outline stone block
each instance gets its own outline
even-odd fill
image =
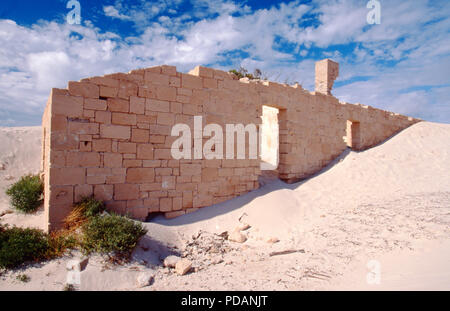
[[[114,185],[114,199],[117,200],[135,200],[139,198],[139,185],[135,184],[118,184]]]
[[[51,187],[50,188],[50,199],[49,197],[50,204],[59,205],[67,205],[71,206],[73,204],[74,196],[73,186],[53,186]]]
[[[108,98],[107,101],[107,105],[109,110],[113,112],[129,112],[129,110],[130,104],[128,100],[117,98]]]
[[[96,111],[95,114],[95,121],[96,123],[105,124],[111,124],[111,116],[112,116],[111,112],[107,111]]]
[[[146,110],[150,111],[159,112],[169,112],[170,110],[170,103],[167,101],[152,99],[146,99]]]
[[[118,152],[121,153],[136,153],[137,148],[135,147],[137,146],[136,143],[126,142],[119,142],[118,145]]]
[[[85,179],[86,172],[86,168],[71,168],[65,167],[67,168],[50,168],[50,185],[80,185],[85,184],[86,178]]]
[[[175,115],[172,113],[166,113],[161,112],[157,113],[157,124],[161,125],[165,125],[172,126],[175,124]]]
[[[145,78],[144,76],[145,81],[149,82],[155,85],[162,86],[168,86],[169,84],[169,76],[164,74],[162,74],[146,71],[145,74]]]
[[[118,95],[119,89],[116,87],[100,86],[100,97],[113,98],[117,97]],[[116,79],[115,81],[117,81]]]
[[[158,100],[171,101],[175,101],[177,96],[176,88],[175,87],[163,86],[158,86],[156,89],[156,97]]]
[[[68,90],[70,95],[76,96],[80,96],[86,98],[99,98],[99,86],[95,84],[86,82],[78,82],[70,81],[68,84]]]
[[[172,198],[160,198],[160,202],[159,209],[161,212],[168,212],[172,211]]]
[[[154,158],[154,149],[152,144],[139,144],[137,147],[137,157],[138,159],[151,160]]]
[[[130,126],[114,125],[101,124],[100,127],[100,136],[103,138],[125,139],[130,139],[131,137],[131,130]]]
[[[68,124],[68,132],[71,133],[81,135],[86,135],[86,134],[90,135],[94,135],[99,134],[99,124],[93,123],[79,122],[73,121],[75,122],[69,121]]]
[[[150,133],[149,130],[141,129],[132,129],[131,141],[133,142],[142,143],[146,143],[149,141],[149,137]]]
[[[123,162],[123,167],[126,168],[132,168],[130,167],[137,168],[142,167],[142,160],[130,159],[124,159]]]
[[[111,152],[111,140],[109,139],[94,139],[92,142],[92,150],[95,152]]]
[[[136,125],[137,121],[136,115],[134,114],[123,113],[113,112],[112,115],[112,124],[123,125]]]
[[[180,172],[181,176],[186,175],[190,176],[193,175],[201,175],[202,171],[202,169],[201,164],[180,164]]]
[[[93,187],[90,185],[78,185],[74,187],[74,202],[78,202],[84,197],[89,197],[93,195]]]
[[[145,112],[145,98],[138,97],[134,96],[131,96],[130,99],[130,113],[140,114],[144,114]]]
[[[91,98],[88,98],[84,99],[84,108],[87,109],[105,111],[107,108],[107,102],[104,100],[97,99]]]
[[[201,173],[202,175],[201,179],[203,183],[204,182],[211,182],[217,180],[218,176],[218,169],[216,168],[203,168]]]
[[[122,154],[112,153],[105,153],[104,156],[104,167],[107,168],[118,168],[122,167]]]
[[[83,104],[84,100],[83,97],[72,96],[58,95],[53,95],[52,98],[52,110],[51,108],[52,115],[58,115],[70,117],[75,118],[83,116]]]
[[[106,178],[105,176],[87,176],[86,179],[87,184],[92,185],[94,185],[105,184]]]
[[[71,167],[98,167],[100,164],[100,154],[96,152],[69,152],[66,157],[66,166]]]
[[[169,149],[155,149],[154,152],[154,159],[157,160],[167,160],[172,159],[171,150]]]
[[[149,183],[153,182],[155,177],[155,173],[153,168],[130,168],[127,170],[126,181],[129,183]]]
[[[181,74],[181,86],[182,88],[191,89],[202,89],[203,87],[202,80],[200,77],[188,74]]]

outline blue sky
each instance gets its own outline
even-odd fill
[[[81,7],[81,25],[68,25],[66,17],[70,10],[65,0],[2,0],[0,7],[0,126],[18,126],[39,125],[45,104],[52,87],[66,87],[68,81],[115,72],[121,72],[163,64],[176,65],[179,71],[186,72],[199,64],[225,70],[242,66],[252,70],[259,68],[272,80],[289,83],[299,82],[308,90],[314,90],[314,62],[324,58],[330,58],[340,63],[340,75],[335,84],[333,94],[343,101],[368,105],[432,121],[450,123],[450,2],[446,0],[381,0],[381,24],[369,25],[366,21],[368,0],[255,1],[207,0],[124,1],[120,0],[79,0]]]

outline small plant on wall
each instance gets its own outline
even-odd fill
[[[267,78],[262,78],[262,72],[259,68],[255,69],[253,73],[249,73],[247,69],[241,66],[238,70],[234,69],[229,70],[230,73],[232,73],[240,79],[245,77],[251,80],[256,79],[260,79],[267,80]]]

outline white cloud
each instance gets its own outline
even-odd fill
[[[168,16],[178,9],[179,0],[142,2],[140,6],[127,6],[126,1],[116,1],[115,6],[104,6],[104,14],[110,17],[134,22],[139,32],[133,37],[121,38],[119,34],[102,32],[89,22],[83,26],[43,22],[31,27],[20,26],[10,20],[0,20],[0,125],[27,124],[39,124],[42,111],[51,87],[65,87],[68,80],[77,80],[85,77],[146,67],[159,64],[177,65],[179,71],[187,71],[198,64],[210,65],[216,68],[230,69],[219,64],[229,60],[234,68],[242,64],[251,71],[258,67],[272,79],[291,82],[297,81],[310,90],[314,88],[314,62],[325,57],[331,57],[339,62],[341,70],[338,82],[350,81],[341,87],[335,87],[334,93],[343,100],[361,103],[420,117],[450,122],[448,93],[450,61],[450,42],[447,37],[450,27],[450,8],[437,1],[383,1],[381,25],[367,26],[365,1],[321,0],[305,5],[296,1],[252,12],[247,7],[228,1],[195,0],[192,5],[208,17],[195,23],[189,13],[175,17]],[[293,51],[280,48],[275,42],[279,38],[294,45]],[[305,28],[302,22],[314,15],[318,16],[317,24]],[[348,44],[346,53],[332,48],[336,45]],[[370,77],[369,81],[360,81],[359,77]],[[241,51],[249,56],[242,58]],[[385,61],[395,61],[394,66]],[[301,55],[299,63],[294,60]]]
[[[130,16],[128,16],[124,14],[119,13],[119,11],[116,7],[112,6],[104,6],[103,9],[105,15],[110,17],[117,18],[123,20],[130,20]]]
[[[320,5],[312,12],[319,14],[318,20],[320,21],[320,25],[318,27],[310,26],[300,33],[300,41],[310,41],[320,47],[326,47],[332,44],[343,44],[351,42],[366,24],[366,18],[367,10],[363,1],[357,1],[332,0],[330,1],[319,1]]]

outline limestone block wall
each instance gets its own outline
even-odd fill
[[[316,62],[315,67],[315,88],[316,92],[319,92],[324,94],[331,95],[331,90],[335,81],[339,74],[339,64],[335,62],[328,59],[326,59]]]
[[[42,164],[45,186],[45,208],[50,230],[58,228],[74,203],[84,196],[92,195],[105,202],[109,210],[143,220],[151,213],[161,212],[170,218],[194,211],[202,207],[222,202],[258,188],[258,177],[261,173],[259,159],[249,159],[247,139],[246,159],[174,159],[171,155],[172,142],[179,137],[171,137],[171,128],[178,123],[188,124],[194,137],[194,116],[203,116],[203,126],[213,123],[225,128],[225,124],[261,124],[262,109],[264,105],[279,109],[279,177],[289,182],[296,181],[318,171],[347,148],[347,121],[358,125],[358,142],[352,147],[361,150],[381,142],[390,136],[418,121],[414,119],[366,106],[341,103],[331,95],[306,91],[300,87],[262,81],[235,80],[234,76],[222,71],[198,66],[188,74],[178,72],[174,66],[160,66],[150,68],[84,79],[78,82],[69,82],[67,89],[52,89],[43,117],[43,137]]]

